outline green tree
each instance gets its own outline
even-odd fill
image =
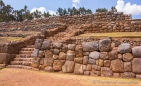
[[[117,10],[113,5],[111,8],[112,13],[113,12],[117,12]]]
[[[107,12],[109,11],[105,8],[99,8],[95,10],[97,11],[95,12]]]

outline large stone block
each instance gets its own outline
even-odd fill
[[[121,73],[121,77],[128,78],[135,78],[136,76],[134,73],[130,72],[123,72],[125,73]]]
[[[109,59],[108,52],[101,52],[100,55],[100,59],[107,60]]]
[[[38,57],[39,49],[34,49],[33,57],[34,55],[34,57]]]
[[[68,47],[68,49],[74,51],[75,50],[75,46],[77,45],[73,44],[69,44]]]
[[[38,68],[40,64],[40,58],[34,57],[32,62],[31,65],[33,68]]]
[[[0,53],[0,64],[9,64],[9,62],[10,62],[12,57],[11,54],[5,53]]]
[[[60,52],[59,55],[59,60],[66,60],[67,54],[63,52]]]
[[[83,62],[83,58],[74,58],[74,62],[77,63],[78,63],[82,64]]]
[[[129,72],[133,71],[132,70],[132,67],[131,62],[124,62],[124,71]]]
[[[109,60],[104,60],[104,67],[110,67],[111,61]]]
[[[63,44],[59,42],[55,42],[54,44],[53,42],[53,48],[61,49]]]
[[[74,61],[68,61],[68,59],[62,67],[63,74],[64,73],[72,73],[74,71],[74,67],[75,65]]]
[[[81,64],[75,63],[74,73],[77,74],[83,74],[83,65]]]
[[[49,58],[53,57],[53,53],[49,50],[45,50],[44,52],[45,54],[45,58]]]
[[[92,65],[92,71],[100,71],[101,69],[101,67],[97,65]]]
[[[42,65],[47,66],[52,66],[54,61],[55,60],[51,57],[49,58],[44,58],[44,64]]]
[[[86,64],[84,65],[88,64],[89,57],[88,56],[84,56],[83,60],[83,64]]]
[[[86,64],[88,65],[83,65],[83,70],[86,71],[91,71],[92,69],[92,65],[90,64]]]
[[[49,72],[53,71],[53,67],[52,66],[48,66],[44,68],[45,71],[49,71]]]
[[[131,45],[128,43],[121,43],[123,44],[119,45],[118,50],[117,49],[118,53],[124,54],[122,53],[127,53],[131,52]]]
[[[111,66],[110,67],[113,72],[118,72],[116,73],[124,72],[124,64],[122,60],[119,59],[111,61]]]
[[[96,51],[92,52],[89,54],[89,57],[93,59],[98,60],[100,56],[100,53]]]
[[[63,61],[59,60],[55,60],[53,64],[53,70],[56,71],[61,71],[62,69],[62,67],[65,62],[65,59],[64,61],[62,60]]]
[[[44,51],[39,51],[38,54],[39,59],[40,58],[44,58]]]
[[[88,52],[96,51],[99,50],[98,47],[99,49],[99,45],[97,41],[93,42],[90,42],[82,43],[83,51]]]
[[[51,45],[51,41],[49,40],[45,41],[44,41],[42,45],[41,49],[44,50],[50,49]]]
[[[59,55],[60,51],[59,49],[53,49],[53,54],[58,55]]]
[[[89,58],[88,61],[89,64],[96,64],[96,60],[91,58]]]
[[[132,48],[133,57],[137,58],[141,58],[141,46],[137,46],[137,47]]]
[[[75,56],[75,52],[70,50],[68,50],[67,53],[67,58],[65,59],[72,61],[74,60]]]
[[[107,39],[103,39],[99,41],[99,50],[102,52],[107,52],[111,50],[111,42],[112,42],[111,38],[105,38]]]
[[[53,55],[53,59],[56,60],[59,58],[59,55]]]
[[[113,51],[109,52],[109,58],[110,60],[114,60],[118,58],[118,54],[116,50],[111,50]]]
[[[83,50],[82,45],[76,45],[75,50],[75,51],[80,52],[84,51]]]
[[[137,73],[141,73],[141,58],[134,58],[132,61],[132,72]]]
[[[106,67],[102,67],[101,70],[101,76],[108,77],[112,77],[113,75],[113,73],[111,69]]]
[[[35,48],[37,49],[41,49],[43,41],[43,39],[36,39],[35,44]]]
[[[90,76],[101,76],[101,72],[99,71],[91,71],[90,74]]]
[[[133,58],[133,55],[130,53],[127,53],[123,54],[123,61],[127,62],[131,62]]]

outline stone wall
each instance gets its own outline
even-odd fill
[[[86,42],[80,43],[82,44],[64,44],[59,42],[55,42],[53,43],[49,40],[37,39],[35,43],[34,56],[33,62],[32,63],[32,67],[51,72],[73,73],[75,74],[84,75],[97,76],[112,77],[141,78],[141,54],[141,46],[133,46],[128,43],[121,43],[117,48],[116,46],[112,44],[112,39],[110,38],[106,38],[98,41]]]

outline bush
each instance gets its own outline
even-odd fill
[[[26,38],[28,36],[24,34],[23,36],[22,34],[22,38]]]

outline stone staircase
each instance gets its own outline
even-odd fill
[[[13,61],[10,62],[10,65],[5,66],[8,68],[19,68],[33,70],[39,70],[35,68],[30,67],[32,66],[31,65],[33,58],[34,45],[27,45],[26,48],[22,48],[19,52],[19,54],[17,54],[15,58],[14,57]]]

